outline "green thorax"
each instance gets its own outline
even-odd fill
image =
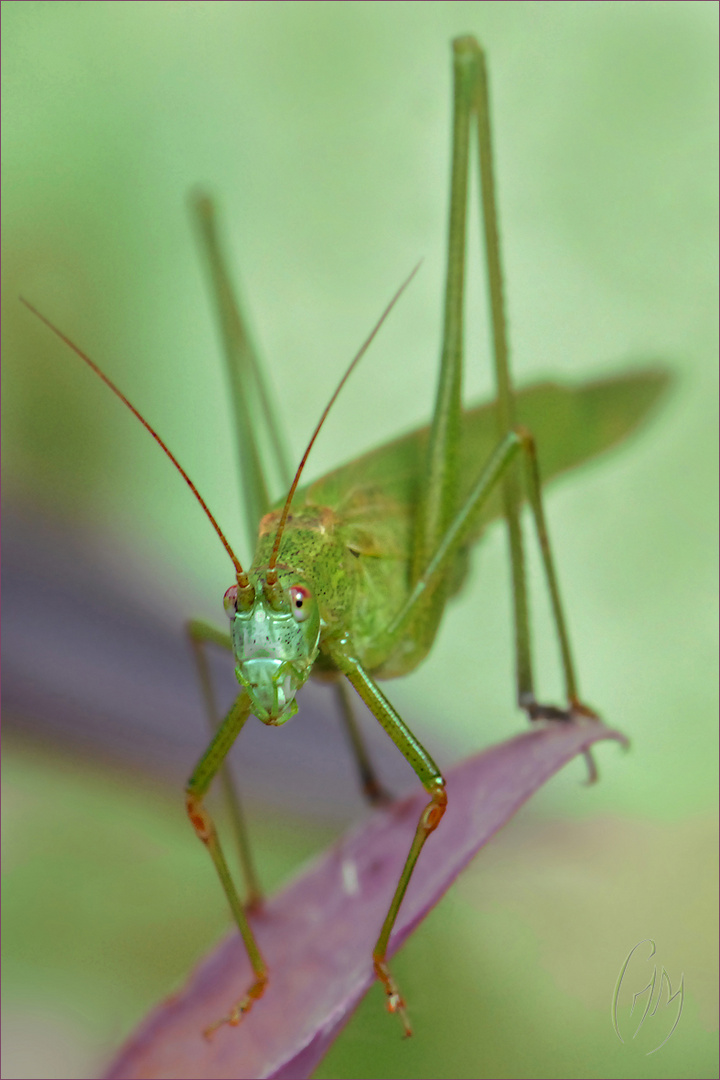
[[[332,636],[347,636],[357,658],[372,670],[385,675],[402,674],[415,665],[406,659],[398,667],[384,651],[378,652],[376,645],[408,595],[410,522],[408,506],[392,502],[379,491],[364,486],[348,491],[337,506],[318,505],[312,501],[312,487],[297,494],[287,521],[279,549],[278,568],[284,574],[293,571],[310,586],[317,601],[322,622],[321,643]],[[257,548],[252,573],[261,572],[268,564],[281,512],[279,507],[267,514],[261,521]]]

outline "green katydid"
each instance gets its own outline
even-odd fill
[[[467,554],[490,517],[504,512],[508,529],[513,586],[518,702],[532,720],[578,721],[596,714],[581,702],[545,520],[533,434],[517,423],[516,414],[535,416],[542,428],[543,410],[584,409],[589,437],[575,459],[590,455],[621,436],[643,412],[664,381],[658,372],[606,381],[576,392],[546,384],[516,396],[509,373],[492,165],[485,56],[475,40],[465,36],[454,41],[454,110],[449,240],[442,356],[432,423],[300,489],[299,479],[328,410],[410,278],[398,291],[354,359],[323,414],[291,481],[275,413],[231,286],[216,233],[212,203],[200,196],[195,205],[219,311],[233,389],[248,528],[257,546],[251,567],[245,570],[193,482],[151,426],[93,361],[30,305],[26,305],[87,362],[153,435],[193,491],[234,563],[235,579],[223,598],[231,633],[192,620],[188,628],[214,736],[186,786],[187,811],[196,833],[208,848],[251,962],[255,977],[245,993],[205,1034],[226,1023],[235,1026],[264,993],[269,976],[247,914],[262,901],[239,803],[223,761],[250,714],[268,725],[283,725],[297,710],[296,694],[311,673],[334,682],[366,796],[375,803],[384,800],[355,724],[344,678],[357,692],[414,769],[429,796],[372,955],[375,973],[385,988],[388,1009],[399,1014],[407,1034],[411,1034],[403,997],[385,959],[389,937],[409,880],[427,836],[440,824],[447,801],[442,773],[381,691],[376,680],[401,675],[415,668],[430,650],[447,600],[462,584]],[[465,410],[461,399],[463,295],[470,144],[473,127],[478,137],[481,202],[498,395],[494,405]],[[529,502],[539,542],[560,648],[567,706],[539,704],[534,693],[520,514],[522,500]],[[246,900],[240,900],[204,798],[219,771],[232,812],[246,887]],[[240,693],[226,717],[218,723],[206,656],[208,644],[233,651]],[[260,446],[268,442],[279,474],[287,474],[285,498],[272,501]],[[573,462],[556,453],[548,472],[556,472]],[[612,409],[616,403],[627,410],[613,428]],[[549,431],[557,446],[563,431]]]

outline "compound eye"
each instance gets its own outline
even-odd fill
[[[311,612],[311,603],[312,595],[308,589],[300,585],[296,585],[289,588],[290,602],[293,616],[297,622],[305,621],[309,616]]]
[[[228,588],[223,597],[223,606],[228,617],[232,620],[235,616],[237,612],[237,604],[238,586],[236,584]]]

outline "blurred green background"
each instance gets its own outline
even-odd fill
[[[23,293],[97,359],[162,432],[244,553],[228,413],[213,321],[186,208],[188,191],[200,182],[221,197],[225,231],[258,340],[270,366],[293,455],[298,456],[339,374],[410,267],[423,256],[423,268],[333,411],[310,462],[314,475],[429,417],[439,344],[448,178],[451,37],[472,31],[488,48],[510,334],[517,381],[546,377],[589,378],[663,358],[678,375],[673,393],[637,439],[554,488],[547,507],[585,696],[633,739],[631,755],[600,749],[602,782],[585,791],[579,762],[553,781],[480,858],[405,948],[396,966],[417,1031],[405,1044],[372,991],[322,1066],[319,1076],[710,1076],[716,1073],[716,469],[716,5],[704,3],[126,3],[3,3],[3,499],[92,537],[101,529],[128,547],[163,596],[174,590],[183,611],[213,616],[229,579],[226,557],[184,487],[138,426],[16,300]],[[182,816],[177,791],[139,771],[24,736],[19,723],[5,746],[3,839],[5,844],[3,1077],[91,1077],[151,1004],[173,988],[228,923],[219,889]],[[416,674],[388,688],[409,723],[417,717],[449,760],[520,730],[512,704],[508,585],[503,535],[494,529],[479,553],[465,594],[450,608],[432,656]],[[684,970],[688,997],[676,1035],[652,1058],[619,1042],[608,1019],[615,978],[630,947],[649,935],[673,980]],[[255,831],[265,878],[275,884],[345,825],[303,805],[291,817],[275,808],[270,769]],[[469,285],[467,391],[472,398],[491,388],[481,275],[474,245]],[[546,695],[557,692],[557,662],[542,588],[534,590],[538,668]]]

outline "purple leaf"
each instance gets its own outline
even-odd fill
[[[250,919],[270,971],[270,981],[264,996],[237,1028],[221,1027],[209,1043],[201,1033],[245,993],[252,979],[249,964],[238,933],[226,940],[193,973],[186,987],[155,1010],[128,1042],[105,1076],[107,1080],[130,1080],[134,1078],[215,1078],[297,1080],[311,1074],[373,981],[371,953],[427,796],[422,789],[373,816],[363,827],[338,842]],[[440,898],[475,854],[539,787],[572,758],[600,739],[624,737],[596,722],[583,725],[561,725],[530,731],[465,761],[447,771],[448,809],[438,829],[428,839],[402,904],[388,949],[391,957]],[[397,1024],[398,1039],[403,1031],[397,1018],[385,1022]]]

